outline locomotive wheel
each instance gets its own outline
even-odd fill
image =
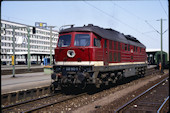
[[[143,73],[140,75],[141,78],[145,76]]]
[[[82,88],[80,89],[85,89],[87,85],[86,81],[83,81],[80,87]]]
[[[144,77],[144,74],[141,70],[138,74],[139,79],[140,78]]]
[[[112,83],[114,84],[117,83],[118,79],[118,77],[116,76],[113,81]]]
[[[102,83],[101,79],[99,77],[98,79],[97,77],[96,82],[95,84],[96,88],[100,88],[100,87]]]
[[[55,93],[55,90],[58,86],[57,82],[53,82],[50,86],[50,91],[51,93]]]
[[[55,89],[53,84],[51,84],[50,87],[50,92],[53,93],[54,93],[54,91]]]

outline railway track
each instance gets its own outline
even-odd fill
[[[14,110],[15,112],[18,108],[18,110],[22,109],[21,110],[26,108],[23,108],[24,105],[29,105],[30,103],[30,105],[34,102],[38,102],[44,100],[42,99],[46,100],[44,99],[56,96],[60,96],[58,94],[56,95],[51,95],[40,97],[41,98],[32,99],[25,101],[17,103],[10,105],[8,105],[4,107],[2,107],[2,111],[5,112],[9,112]]]
[[[147,113],[159,113],[161,111],[166,111],[167,109],[164,109],[165,105],[167,106],[169,99],[169,76],[158,83],[151,87],[145,91],[128,102],[122,106],[115,110],[115,113],[140,113],[138,112]],[[167,107],[168,108],[169,111],[169,107]]]
[[[3,107],[2,108],[2,112],[5,113],[14,112],[18,112],[27,113],[39,110],[46,107],[56,104],[58,104],[62,102],[67,101],[80,96],[85,95],[85,93],[81,93],[83,94],[75,95],[67,95],[61,94],[51,95],[35,99],[34,99],[27,101],[22,102],[15,104]]]
[[[47,86],[43,87],[31,89],[29,89],[18,91],[12,92],[5,94],[1,94],[1,103],[2,101],[1,107],[8,106],[14,104],[20,103],[24,101],[30,101],[28,100],[33,99],[43,97],[46,95],[50,95],[50,86]],[[158,73],[159,71],[160,70],[155,70],[154,67],[152,68],[147,69],[146,73],[146,77],[148,75],[150,75],[154,73]]]

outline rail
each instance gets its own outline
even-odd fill
[[[54,94],[52,95],[45,96],[38,98],[29,100],[17,103],[12,105],[8,105],[4,107],[2,107],[2,110],[6,109],[20,105],[24,104],[38,100],[46,98],[53,96],[56,96]]]
[[[133,99],[129,101],[125,104],[117,109],[116,109],[114,113],[118,113],[123,109],[136,100],[140,97],[142,96],[151,90],[156,87],[169,78],[170,77],[166,77],[166,78],[162,80],[158,83],[148,89],[134,98]]]
[[[56,102],[54,102],[40,106],[32,109],[26,110],[28,111],[24,111],[21,113],[30,113],[34,111],[40,110],[41,109],[52,105],[57,104],[70,100],[84,95],[88,93],[81,93],[83,94],[75,95],[69,98],[65,98]]]
[[[167,101],[169,100],[169,96],[168,96],[160,107],[157,111],[157,113],[161,113],[160,112],[164,106]]]

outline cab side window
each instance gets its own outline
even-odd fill
[[[94,46],[97,47],[101,47],[101,41],[98,39],[94,38]]]
[[[105,46],[103,47],[107,48],[107,40],[106,39],[104,44]]]

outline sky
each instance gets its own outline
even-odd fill
[[[118,31],[122,33],[136,37],[139,41],[145,45],[147,49],[161,49],[161,34],[160,36],[161,28],[161,24],[160,20],[162,17],[163,21],[162,28],[164,33],[163,34],[163,51],[169,52],[169,25],[168,27],[169,19],[169,11],[168,9],[169,5],[168,0],[116,0],[110,1],[112,0],[106,1],[83,1],[78,1],[1,1],[1,19],[33,26],[35,25],[35,22],[40,22],[47,23],[48,26],[56,26],[55,30],[59,30],[60,26],[74,24],[74,26],[81,26],[91,24],[104,28],[110,28]]]

